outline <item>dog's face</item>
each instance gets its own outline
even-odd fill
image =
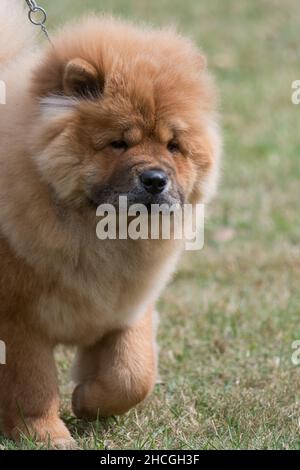
[[[137,31],[127,26],[125,45],[120,40],[118,23],[106,33],[110,38],[110,48],[96,47],[98,30],[90,24],[85,36],[86,47],[76,46],[76,34],[73,43],[62,39],[55,44],[55,51],[49,51],[45,61],[35,74],[33,93],[38,99],[41,112],[36,129],[34,155],[41,175],[51,188],[57,200],[75,208],[88,209],[104,203],[118,204],[119,196],[127,196],[129,203],[156,204],[180,204],[204,200],[214,185],[217,164],[216,145],[216,136],[212,129],[214,99],[212,91],[200,56],[189,43],[170,33],[164,37],[165,41],[154,51],[151,36],[136,38]],[[159,33],[153,33],[159,41]]]

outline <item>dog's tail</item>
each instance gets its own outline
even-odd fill
[[[26,5],[24,0],[0,0],[0,67],[7,64],[11,60],[15,60],[27,48],[31,48],[34,42],[35,32],[35,28],[29,21],[25,7]]]

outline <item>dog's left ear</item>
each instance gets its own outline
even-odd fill
[[[91,64],[83,59],[79,58],[76,58],[71,60],[66,64],[63,77],[63,92],[69,96],[88,97],[98,96],[102,92],[103,84],[101,80],[95,67]]]

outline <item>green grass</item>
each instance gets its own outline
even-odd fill
[[[291,363],[292,341],[300,338],[300,231],[299,214],[300,142],[299,137],[300,107],[291,104],[291,82],[300,78],[300,4],[298,0],[209,0],[127,0],[75,1],[39,0],[49,13],[48,23],[49,27],[90,8],[108,11],[161,24],[175,21],[181,30],[193,37],[208,55],[209,63],[217,78],[221,93],[225,146],[222,183],[218,198],[211,206],[206,228],[206,243],[202,252],[185,254],[177,274],[162,296],[159,306],[161,321],[159,332],[160,356],[160,382],[147,402],[120,418],[89,424],[71,417],[68,373],[72,352],[61,349],[58,353],[63,398],[62,413],[80,447],[95,449],[255,449],[300,449],[300,368]],[[14,444],[0,438],[1,448],[15,448]],[[23,448],[36,448],[33,443],[24,441]]]

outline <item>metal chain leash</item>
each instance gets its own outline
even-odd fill
[[[52,44],[46,27],[45,24],[47,20],[47,15],[45,10],[41,7],[33,0],[25,0],[29,8],[28,17],[31,23],[36,26],[39,26],[45,35],[48,41]]]

